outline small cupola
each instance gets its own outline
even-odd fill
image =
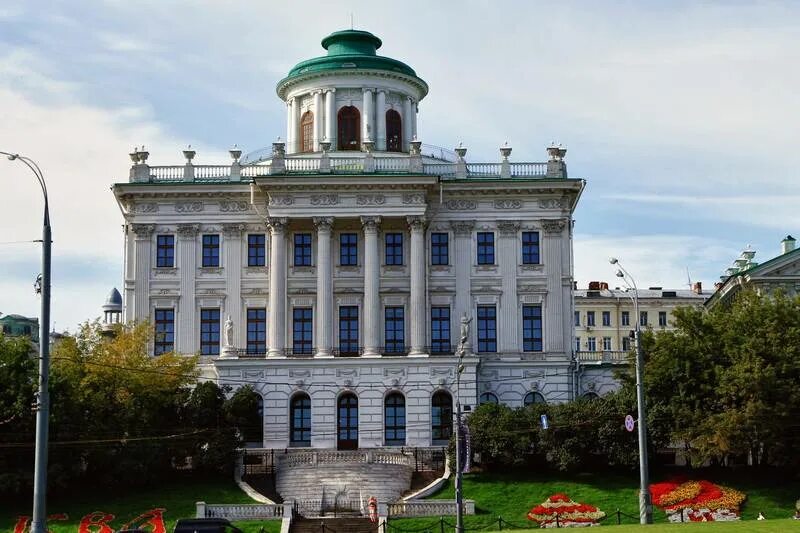
[[[104,314],[102,328],[104,333],[109,333],[113,331],[115,325],[121,323],[122,306],[122,296],[116,288],[113,288],[107,297],[103,306],[102,306]]]

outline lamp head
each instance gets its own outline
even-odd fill
[[[615,275],[620,278],[622,278],[624,277],[624,273],[620,270],[617,270],[616,274]]]
[[[613,265],[613,264],[617,264],[618,262],[617,258],[613,257],[610,257],[609,259],[609,263]]]
[[[18,159],[19,155],[17,154],[8,154],[7,157],[9,160],[13,161],[17,159]]]

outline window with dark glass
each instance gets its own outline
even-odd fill
[[[641,311],[640,314],[640,322],[639,320],[640,326],[644,327],[648,325],[648,312],[646,311]]]
[[[590,352],[596,351],[596,338],[594,337],[588,337],[587,342],[587,347]]]
[[[312,235],[309,233],[298,233],[294,235],[294,266],[312,266]]]
[[[622,311],[621,314],[621,325],[624,326],[629,326],[630,324],[630,315],[629,311]]]
[[[403,233],[385,233],[385,265],[403,265]]]
[[[449,265],[449,237],[448,233],[431,233],[431,265]]]
[[[539,232],[522,232],[522,260],[523,264],[539,264],[540,260],[539,237]]]
[[[581,338],[579,337],[575,337],[575,351],[577,352],[581,351]]]
[[[247,344],[246,349],[248,354],[261,354],[266,353],[266,308],[249,308],[247,311]]]
[[[658,319],[659,323],[659,326],[667,326],[667,312],[663,311],[659,311]]]
[[[525,395],[523,402],[523,405],[526,406],[534,404],[546,404],[546,400],[542,394],[538,392],[530,392]]]
[[[252,267],[259,266],[265,266],[266,261],[265,234],[248,234],[248,266]]]
[[[500,403],[496,395],[490,392],[480,394],[479,401],[479,405],[485,404],[487,403],[496,404]]]
[[[340,355],[346,356],[351,355],[358,355],[359,351],[359,340],[358,327],[359,315],[357,306],[339,306],[339,349]]]
[[[586,316],[586,325],[589,326],[595,326],[595,312],[593,311],[587,311]]]
[[[494,250],[494,232],[477,232],[477,263],[480,265],[491,265],[495,263]]]
[[[392,152],[402,152],[402,120],[400,114],[395,110],[391,109],[386,112],[386,133],[387,151]]]
[[[626,336],[627,337],[622,337],[622,350],[626,352],[630,351],[631,347],[630,346],[630,338]]]
[[[580,312],[578,311],[574,311],[574,325],[576,326],[580,326]]]
[[[432,438],[433,441],[449,441],[452,434],[452,419],[453,415],[452,398],[446,391],[437,391],[432,398],[431,410]]]
[[[157,235],[157,260],[156,267],[174,267],[174,251],[175,253],[174,239],[174,235]]]
[[[202,235],[202,267],[220,267],[220,256],[219,235],[216,234]]]
[[[385,353],[405,353],[404,330],[404,307],[385,307]]]
[[[201,332],[200,346],[202,355],[218,355],[220,351],[220,330],[221,326],[220,319],[220,311],[217,307],[213,309],[201,309]]]
[[[313,139],[313,129],[314,117],[312,111],[307,111],[302,116],[300,125],[301,133],[301,144],[299,152],[314,152]]]
[[[385,400],[384,421],[385,419],[385,445],[390,446],[401,446],[405,445],[406,435],[405,400],[403,395],[395,392],[388,395]]]
[[[339,449],[356,449],[358,446],[358,399],[351,393],[345,393],[338,399],[338,409],[337,424],[338,440],[337,445]]]
[[[290,418],[290,440],[292,445],[299,446],[309,446],[311,433],[311,401],[307,394],[302,393],[294,396],[291,401]]]
[[[311,308],[293,308],[293,354],[311,354],[313,341],[312,332],[313,317]]]
[[[432,340],[431,352],[435,354],[442,354],[451,353],[451,338],[450,329],[451,325],[450,318],[450,307],[431,307],[431,342]]]
[[[356,266],[358,263],[358,237],[356,233],[342,233],[340,236],[340,266]]]
[[[542,320],[542,309],[540,305],[523,305],[523,351],[528,352],[543,351]]]
[[[478,352],[483,353],[491,353],[497,351],[497,345],[496,341],[497,337],[496,326],[496,306],[478,306],[477,311]]]
[[[174,309],[155,309],[155,324],[154,355],[159,355],[174,351]]]
[[[356,107],[352,106],[345,106],[340,109],[337,115],[338,121],[338,150],[360,150],[360,113]]]
[[[602,325],[605,326],[610,326],[611,324],[611,315],[609,311],[602,311]]]
[[[611,351],[612,349],[612,338],[610,337],[604,337],[603,340],[603,350],[606,351]]]

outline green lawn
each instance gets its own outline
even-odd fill
[[[617,508],[623,513],[620,522],[624,524],[638,524],[638,476],[609,473],[585,474],[540,474],[521,470],[509,473],[483,474],[469,474],[464,476],[464,498],[476,500],[476,516],[465,516],[465,527],[492,531],[500,516],[509,525],[504,525],[502,530],[507,531],[512,527],[527,528],[535,525],[525,517],[531,508],[544,501],[553,493],[562,492],[579,502],[594,505],[607,514],[608,518],[601,523],[605,526],[617,526]],[[758,512],[763,512],[768,519],[788,518],[793,514],[795,502],[800,495],[800,481],[776,481],[770,474],[754,478],[749,471],[724,471],[720,473],[697,472],[692,477],[731,486],[746,493],[748,497],[742,509],[742,523],[753,526],[752,531],[762,531],[758,527],[772,527],[764,523],[777,523],[771,520],[754,522]],[[397,533],[407,530],[430,528],[435,533],[440,531],[439,519],[432,518],[400,519],[390,521]],[[431,498],[438,499],[451,499],[455,497],[452,482]],[[669,528],[664,511],[654,509],[654,523]],[[800,527],[800,523],[789,520],[784,527]],[[660,481],[667,476],[655,475],[653,481]],[[778,531],[781,529],[763,529],[763,531]],[[626,527],[615,531],[628,531]],[[446,520],[452,524],[452,518]]]
[[[68,521],[51,521],[48,526],[52,533],[77,533],[79,523],[82,517],[94,511],[103,511],[116,516],[109,524],[116,529],[148,510],[156,508],[165,508],[164,518],[167,531],[173,530],[176,519],[195,517],[195,502],[200,501],[217,504],[224,503],[255,503],[230,480],[187,481],[183,480],[133,492],[112,494],[105,490],[89,487],[83,491],[75,491],[71,495],[52,498],[48,500],[47,514],[64,513],[68,514]],[[27,501],[13,504],[0,500],[0,532],[13,531],[18,516],[31,514],[31,502]],[[262,525],[267,533],[278,533],[280,529],[280,521],[269,521],[265,522],[244,522],[236,524],[247,532],[257,533]]]
[[[651,533],[682,533],[686,531],[701,531],[707,533],[725,533],[729,532],[754,533],[780,533],[786,531],[800,531],[800,521],[788,519],[779,520],[751,521],[683,524],[655,524],[646,526],[636,525],[622,525],[614,527],[614,533],[646,532]],[[530,533],[530,530],[508,530],[504,529],[502,533],[520,533],[525,532]]]

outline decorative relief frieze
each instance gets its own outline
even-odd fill
[[[473,210],[477,209],[477,201],[473,200],[459,199],[452,200],[448,200],[445,204],[446,209],[453,211]]]
[[[156,277],[160,276],[172,277],[177,275],[177,268],[162,267],[158,267],[153,269],[153,273]]]
[[[158,291],[158,295],[173,295],[178,294],[178,290],[166,289],[161,289]]]
[[[497,221],[497,227],[499,232],[501,236],[516,236],[520,228],[521,224],[519,221]]]
[[[521,200],[503,199],[501,200],[494,200],[494,209],[522,209],[523,203]]]
[[[136,203],[130,202],[127,207],[127,211],[132,214],[143,214],[158,213],[158,204],[154,203]]]
[[[553,235],[562,233],[566,225],[566,221],[562,219],[556,220],[542,220],[542,227],[545,233]]]
[[[452,368],[446,367],[429,367],[429,374],[431,377],[440,376],[452,376],[453,372]]]
[[[385,368],[384,371],[384,375],[385,377],[397,375],[401,376],[405,376],[406,375],[406,371],[404,368],[400,367],[396,367],[392,368]]]
[[[220,267],[200,267],[198,270],[201,275],[220,275],[223,273],[223,269]]]
[[[545,376],[545,372],[541,370],[524,370],[523,375],[524,378],[544,378]]]
[[[225,293],[224,289],[217,289],[211,288],[213,289],[205,289],[197,291],[198,294],[207,295],[220,295],[225,294]]]
[[[320,195],[311,195],[310,200],[311,205],[316,206],[320,206],[335,205],[339,203],[339,199],[338,195],[334,194],[324,194]]]
[[[497,379],[498,375],[498,371],[494,369],[482,369],[480,372],[480,376],[485,378],[496,379]]]
[[[269,202],[269,206],[289,206],[293,205],[294,201],[293,197],[289,195],[270,195]]]
[[[544,268],[542,264],[521,264],[523,265],[519,265],[519,269],[523,271],[530,271],[534,272],[543,271]]]
[[[253,267],[247,266],[249,267],[245,267],[245,270],[246,274],[250,275],[257,274],[268,274],[268,267],[264,266],[259,266]]]
[[[243,372],[243,378],[248,379],[246,378],[255,379],[262,378],[264,377],[264,373],[263,371],[253,370],[246,370],[244,371]]]
[[[289,372],[289,377],[311,377],[311,371],[308,369],[290,369]]]
[[[252,295],[262,295],[266,293],[265,289],[264,289],[260,287],[244,290],[242,292],[243,294]]]
[[[419,192],[417,193],[410,193],[402,195],[402,200],[403,204],[409,205],[420,205],[425,204],[425,197],[424,193]]]
[[[357,368],[348,368],[350,369],[343,368],[339,368],[336,373],[337,377],[348,376],[358,377],[359,373]]]
[[[133,231],[137,238],[142,239],[149,238],[155,230],[155,224],[131,224],[131,230]]]
[[[219,202],[219,207],[221,212],[244,212],[250,210],[250,204],[246,202],[242,201],[232,201],[224,200]]]
[[[357,195],[356,200],[356,204],[360,206],[379,205],[384,205],[386,201],[385,196],[381,194],[373,194],[369,195]]]
[[[201,212],[204,210],[203,202],[175,202],[175,212],[185,214]]]
[[[549,198],[545,199],[541,199],[537,202],[540,209],[561,209],[566,207],[566,200],[562,198]]]

